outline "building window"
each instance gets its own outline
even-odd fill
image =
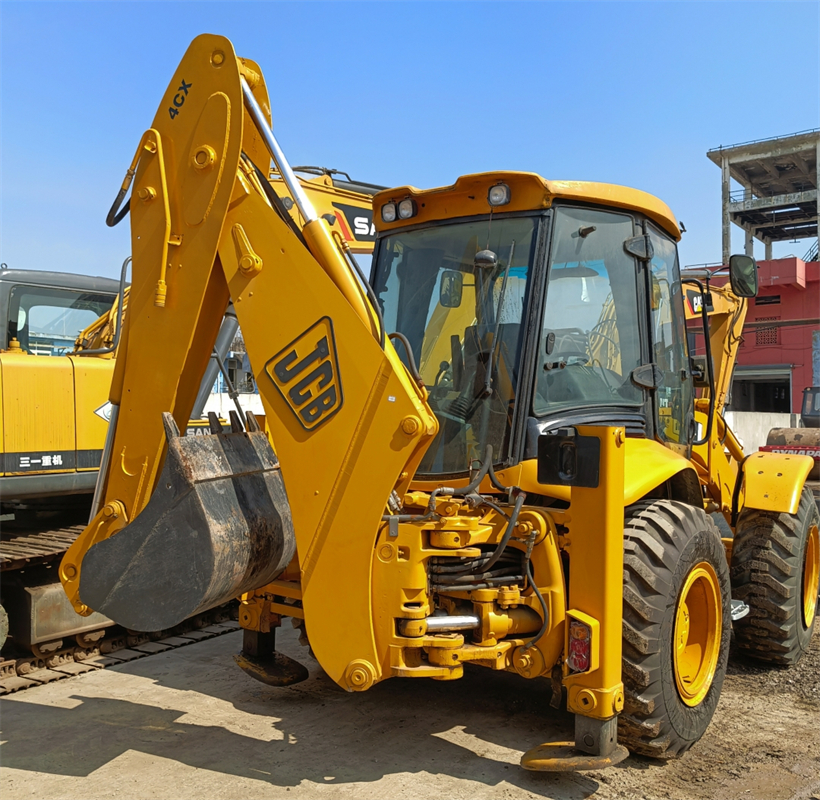
[[[760,327],[755,330],[755,344],[758,346],[773,345],[779,345],[779,326],[773,326],[769,327]],[[756,319],[756,322],[774,321],[778,321],[780,317],[764,317]]]
[[[758,296],[754,302],[755,306],[769,305],[778,304],[781,302],[780,295],[773,295],[769,296]]]

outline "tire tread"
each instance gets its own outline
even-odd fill
[[[734,625],[737,648],[743,654],[762,661],[783,665],[796,664],[808,648],[814,623],[806,630],[802,615],[802,557],[807,532],[811,524],[818,524],[820,517],[811,492],[804,488],[796,515],[746,508],[739,516],[733,545],[731,570],[733,597],[749,604],[750,613]]]
[[[624,709],[619,718],[619,740],[635,753],[657,758],[671,758],[681,755],[695,743],[705,728],[691,737],[678,735],[670,721],[663,694],[663,686],[671,675],[664,672],[663,643],[659,634],[669,605],[679,559],[688,542],[701,531],[708,530],[721,551],[720,536],[712,521],[702,509],[679,502],[654,500],[641,502],[627,509],[624,544],[623,642],[622,672],[625,696]],[[720,655],[712,692],[720,693],[728,651],[728,625],[724,629],[725,645]],[[725,577],[726,597],[723,605],[728,608],[728,567],[723,559],[719,565]],[[707,725],[717,701],[716,696],[704,718]]]

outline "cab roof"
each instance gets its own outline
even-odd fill
[[[494,208],[488,202],[489,189],[500,182],[510,186],[510,201],[506,205],[495,207],[499,213],[543,209],[549,208],[556,199],[591,203],[643,213],[676,239],[680,240],[680,231],[673,213],[665,203],[647,192],[623,186],[598,182],[547,180],[532,172],[496,171],[461,176],[453,185],[424,190],[409,186],[387,189],[376,194],[373,199],[374,221],[377,231],[383,232],[424,222],[485,214]],[[398,202],[409,197],[415,200],[417,212],[411,219],[385,223],[381,217],[381,206],[388,202]]]

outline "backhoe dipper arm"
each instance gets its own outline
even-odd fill
[[[693,447],[693,458],[708,495],[732,527],[736,524],[739,509],[745,507],[777,512],[796,513],[805,479],[811,467],[811,459],[768,453],[749,454],[756,467],[752,470],[742,467],[746,457],[740,443],[724,419],[723,411],[730,390],[748,308],[748,300],[736,295],[728,282],[722,286],[709,286],[711,304],[707,308],[715,390],[715,423],[712,428],[710,441]],[[704,396],[695,400],[696,417],[705,425],[709,409],[709,390],[705,389]],[[701,311],[695,308],[694,300],[698,294],[687,291],[688,300],[685,304],[686,320],[701,320]]]
[[[193,41],[169,85],[153,123],[141,140],[131,202],[133,282],[110,396],[120,411],[107,448],[108,466],[100,476],[102,508],[63,559],[60,577],[77,612],[89,613],[83,597],[102,597],[102,613],[108,597],[128,591],[138,618],[167,621],[193,613],[178,571],[184,567],[196,579],[213,566],[200,562],[211,545],[215,564],[220,557],[218,540],[197,544],[206,531],[170,524],[145,505],[160,504],[176,478],[162,467],[166,451],[180,451],[165,411],[184,429],[229,299],[234,303],[287,489],[287,501],[275,508],[287,533],[291,517],[300,568],[304,613],[311,618],[310,643],[326,671],[339,683],[355,659],[364,659],[379,669],[372,626],[370,573],[373,547],[391,490],[404,491],[437,427],[435,417],[388,340],[381,349],[376,316],[330,234],[327,221],[317,217],[295,183],[290,188],[306,222],[301,232],[310,251],[268,202],[253,165],[266,169],[272,154],[283,177],[291,171],[271,134],[267,88],[256,63],[236,57],[229,40],[204,34]],[[224,452],[208,451],[214,484],[234,504],[219,530],[243,517],[251,528],[268,525],[247,502],[247,483],[277,480],[275,459],[255,475],[238,474],[228,437],[194,437],[226,441]],[[242,578],[241,564],[229,597],[259,587]],[[243,437],[260,453],[259,434],[249,427]],[[227,483],[216,480],[226,463],[230,466]],[[179,500],[191,504],[201,486]]]
[[[709,320],[709,334],[715,380],[715,407],[720,414],[726,402],[731,385],[734,368],[742,337],[742,333],[748,307],[748,300],[734,295],[728,283],[724,286],[710,286],[711,306],[706,309]],[[686,319],[700,321],[700,311],[694,311],[691,298],[685,304]]]

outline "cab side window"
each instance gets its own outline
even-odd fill
[[[664,379],[662,384],[656,391],[656,412],[658,433],[664,441],[679,444],[687,444],[690,438],[690,423],[693,403],[692,384],[687,368],[685,320],[676,245],[672,240],[650,225],[646,225],[655,253],[649,264],[649,297],[652,315],[652,360],[663,371]]]
[[[77,291],[55,288],[18,285],[13,287],[10,293],[8,329],[8,341],[16,337],[22,349],[33,355],[60,355],[71,351],[78,334],[110,309],[115,299],[114,295]]]

